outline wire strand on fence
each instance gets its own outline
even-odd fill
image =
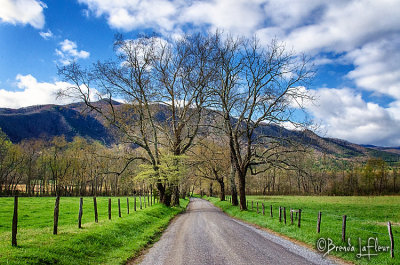
[[[305,208],[302,208],[302,221],[307,221],[313,223],[311,222],[317,221],[312,218],[310,218],[304,217],[304,213],[307,216],[318,214],[318,210],[309,209]],[[355,221],[370,224],[377,221],[368,220],[352,216],[347,216],[346,220],[347,222],[351,222]],[[387,235],[387,233],[382,233],[369,230],[352,226],[348,228],[351,230],[356,230],[366,232],[373,234],[382,235]],[[334,214],[332,213],[323,211],[324,215],[326,216],[335,217],[335,220],[340,221],[342,221],[343,216]],[[292,207],[293,210],[297,209]],[[275,208],[274,204],[273,206],[272,204],[273,208]],[[374,226],[378,227],[380,226],[376,225]],[[286,207],[289,208],[290,210],[290,207]],[[398,231],[394,232],[397,233],[397,232]]]
[[[387,235],[387,233],[384,233],[376,232],[360,228],[352,227],[349,229],[352,229],[362,231],[368,232],[374,234]]]

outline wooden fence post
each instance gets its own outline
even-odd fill
[[[12,230],[12,246],[17,246],[17,232],[18,214],[18,196],[15,196],[14,199],[14,211],[13,215]]]
[[[257,215],[259,212],[259,204],[260,203],[256,202],[257,211]]]
[[[150,206],[150,195],[148,189],[146,193],[148,194],[147,195],[148,207]]]
[[[301,214],[302,210],[300,208],[298,211],[298,226],[300,229],[301,225]]]
[[[273,216],[273,212],[272,205],[270,205],[270,215],[271,219]]]
[[[129,197],[127,197],[127,214],[129,214]]]
[[[342,230],[342,241],[345,242],[346,234],[346,220],[347,216],[345,215],[343,215]]]
[[[320,233],[320,229],[321,219],[322,215],[321,217],[322,214],[320,210],[318,214],[317,229],[317,233]]]
[[[97,224],[98,222],[98,217],[97,202],[97,198],[95,197],[93,197],[94,207],[95,221]]]
[[[118,207],[119,217],[121,217],[121,209],[120,202],[120,198],[118,198]]]
[[[151,202],[150,206],[152,206],[154,204],[153,201],[153,191],[151,187],[150,192],[150,204]]]
[[[284,222],[286,225],[286,209],[284,206],[283,208]]]
[[[388,227],[389,236],[390,240],[391,248],[391,258],[394,258],[394,242],[392,230],[390,220],[387,225]]]
[[[264,203],[262,203],[262,211],[263,217],[265,214],[265,210]]]
[[[108,215],[110,221],[111,219],[111,198],[109,198],[108,203]]]
[[[294,209],[290,208],[290,215],[291,221],[291,225],[293,225],[293,210]]]
[[[282,222],[282,213],[281,206],[279,206],[279,222]]]
[[[82,223],[83,207],[83,199],[81,196],[80,200],[79,209],[78,224],[78,228],[82,228]]]
[[[53,233],[55,235],[57,235],[58,227],[59,211],[59,204],[60,198],[58,195],[56,198],[54,210],[54,216]]]
[[[134,193],[134,211],[136,211],[136,196]]]
[[[142,203],[141,194],[139,194],[140,210],[141,208],[142,210]]]

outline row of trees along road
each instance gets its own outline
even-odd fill
[[[240,197],[240,209],[246,209],[246,176],[251,173],[257,174],[269,166],[284,162],[279,160],[279,153],[290,152],[290,142],[278,135],[257,134],[258,127],[269,125],[281,125],[289,122],[296,126],[305,126],[304,121],[296,120],[295,109],[301,109],[303,103],[311,98],[303,87],[313,76],[304,58],[286,50],[284,45],[274,40],[268,44],[259,42],[258,38],[237,38],[217,32],[213,34],[202,34],[186,35],[177,39],[165,40],[156,36],[138,38],[133,40],[117,37],[114,45],[117,58],[106,62],[99,62],[86,69],[74,63],[59,69],[59,74],[72,86],[59,92],[60,96],[79,98],[86,104],[88,111],[94,111],[103,118],[118,135],[121,141],[143,150],[142,155],[133,157],[130,161],[139,160],[151,166],[152,173],[145,175],[155,183],[160,195],[160,201],[169,206],[173,197],[173,204],[179,204],[179,178],[167,178],[162,173],[167,166],[172,173],[188,152],[195,152],[195,146],[204,139],[227,143],[230,177],[234,204],[238,204],[237,193]],[[122,99],[128,104],[118,105],[113,99]],[[158,116],[160,107],[167,115],[163,118]],[[97,104],[98,99],[108,104]],[[236,190],[235,179],[238,184],[238,193]]]

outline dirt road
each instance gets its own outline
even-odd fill
[[[323,259],[322,256],[306,248],[236,220],[226,215],[219,209],[207,201],[193,198],[191,201],[186,212],[174,220],[162,236],[160,240],[154,245],[143,259],[141,264],[151,265],[162,264],[200,264],[204,265],[211,264],[303,264],[334,264],[332,260]]]

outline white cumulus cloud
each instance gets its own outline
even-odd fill
[[[59,81],[49,82],[40,82],[33,76],[31,74],[25,75],[18,74],[16,77],[16,87],[15,91],[0,89],[0,108],[18,108],[36,105],[51,104],[57,104],[62,105],[80,101],[82,101],[80,97],[80,93],[74,91],[71,87],[75,87],[71,83]],[[91,87],[89,96],[92,101],[97,101],[105,97],[105,95],[101,95],[97,89]],[[57,97],[57,93],[61,91],[59,90],[68,91],[68,96]],[[120,101],[120,99],[114,99]]]
[[[372,144],[384,146],[400,146],[400,100],[392,103],[386,108],[374,103],[365,101],[360,94],[349,88],[338,89],[322,88],[314,92],[316,97],[316,101],[308,106],[308,110],[321,122],[321,129],[326,132],[327,136],[337,138],[345,139],[351,142],[362,144]]]
[[[59,43],[60,47],[60,49],[56,49],[56,54],[60,57],[59,61],[64,65],[68,65],[73,61],[79,59],[85,59],[89,57],[90,53],[86,51],[82,50],[78,51],[76,42],[71,41],[67,39],[65,39],[65,40]]]
[[[45,32],[40,31],[42,32],[39,32],[39,34],[43,39],[47,40],[53,37],[53,33],[49,30]]]
[[[315,21],[320,18],[321,12],[329,2],[324,0],[304,0],[300,1],[284,0],[270,0],[265,2],[264,9],[266,15],[272,23],[274,25],[284,30],[289,29],[295,28],[304,23],[311,24]],[[337,5],[342,0],[335,0]]]
[[[113,28],[121,29],[127,31],[139,28],[158,28],[170,31],[174,26],[177,13],[177,9],[178,1],[158,0],[120,0],[116,1],[100,0],[77,0],[81,3],[87,5],[90,11],[97,16],[105,16],[109,25]]]
[[[48,7],[42,1],[34,0],[0,0],[0,21],[13,24],[13,25],[20,24],[24,25],[29,24],[35,28],[42,29],[45,23],[45,18],[43,13],[43,9]]]
[[[400,45],[400,34],[390,38],[378,40],[367,44],[358,49],[353,50],[345,56],[354,62],[355,68],[347,74],[347,77],[354,80],[357,86],[363,89],[377,93],[389,96],[400,101],[400,55],[399,51]]]
[[[71,84],[64,82],[56,82],[52,83],[42,82],[38,82],[36,78],[29,74],[25,75],[18,74],[16,77],[16,82],[18,89],[17,91],[12,91],[0,89],[0,107],[13,108],[27,107],[28,106],[46,104],[62,104],[71,103],[71,99],[62,99],[64,100],[57,99],[56,94],[59,89],[67,88]]]
[[[256,0],[238,0],[234,1],[228,0],[213,0],[211,1],[199,1],[193,2],[193,4],[182,9],[180,20],[181,22],[192,23],[196,25],[211,25],[212,30],[219,29],[223,29],[233,33],[244,35],[252,35],[255,31],[262,23],[264,19],[264,14],[260,4],[263,2]]]
[[[312,1],[313,4],[303,6],[299,5],[297,12],[291,11],[293,7],[289,8],[281,8],[282,17],[288,16],[289,22],[283,24],[292,24],[286,31],[286,41],[300,51],[321,52],[319,51],[336,52],[345,52],[350,51],[378,38],[384,38],[394,33],[398,33],[400,28],[400,20],[396,18],[400,12],[400,2],[395,0],[370,1],[366,0],[350,1],[337,1],[323,1],[323,3],[316,1]],[[272,12],[273,21],[276,21],[275,17],[276,13]],[[303,14],[309,14],[306,16],[298,17]]]

